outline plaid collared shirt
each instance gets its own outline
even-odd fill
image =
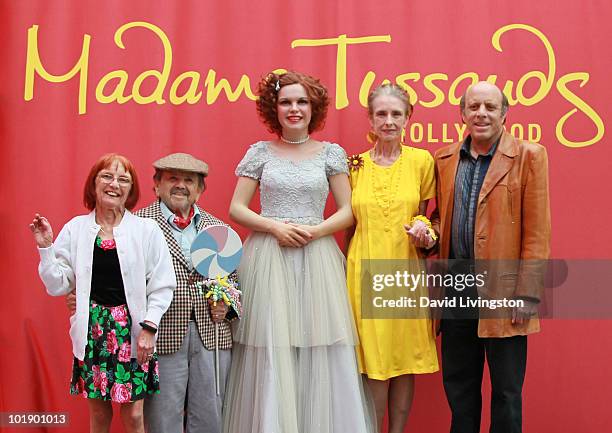
[[[172,259],[176,276],[177,284],[171,305],[161,319],[156,346],[157,352],[161,355],[170,354],[179,350],[186,332],[192,311],[194,312],[198,330],[204,346],[209,350],[214,350],[214,324],[210,317],[208,302],[204,298],[196,284],[205,280],[187,261],[172,232],[172,228],[164,216],[160,208],[160,202],[156,201],[149,206],[139,210],[136,214],[141,217],[154,219],[160,226],[168,244]],[[219,349],[230,349],[232,345],[232,336],[229,322],[224,321],[219,324]],[[196,227],[199,233],[204,227],[212,225],[228,225],[199,208],[201,216]],[[236,272],[230,274],[230,278],[236,278]]]
[[[455,181],[453,217],[451,229],[451,258],[460,259],[474,259],[474,233],[476,213],[479,194],[494,153],[498,146],[499,138],[493,145],[487,154],[474,158],[470,151],[471,138],[469,135],[461,146],[460,155]]]

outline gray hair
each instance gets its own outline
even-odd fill
[[[404,103],[406,116],[408,117],[412,114],[413,108],[408,94],[405,89],[396,84],[389,83],[385,83],[378,86],[373,90],[370,93],[367,100],[368,112],[371,117],[374,113],[373,112],[373,102],[377,97],[385,95],[386,96],[391,96],[395,97]]]

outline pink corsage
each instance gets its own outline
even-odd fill
[[[103,240],[98,236],[97,236],[95,241],[96,245],[105,251],[109,250],[114,249],[116,248],[116,244],[114,239],[108,240]]]

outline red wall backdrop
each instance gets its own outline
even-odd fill
[[[139,206],[154,199],[148,187],[152,161],[169,152],[186,151],[206,160],[211,167],[208,189],[199,202],[213,213],[225,219],[235,179],[232,171],[250,143],[269,136],[258,121],[250,92],[261,75],[275,68],[296,69],[320,77],[334,96],[326,127],[316,138],[339,142],[350,153],[366,149],[367,117],[359,96],[384,79],[406,83],[418,100],[410,133],[412,144],[433,151],[445,142],[458,140],[458,98],[473,79],[491,79],[504,87],[511,103],[507,127],[542,143],[549,150],[553,228],[553,255],[557,258],[609,258],[612,243],[610,185],[612,178],[610,141],[604,130],[610,118],[610,24],[612,5],[609,1],[533,0],[408,1],[366,2],[312,0],[307,2],[271,1],[79,1],[1,0],[2,41],[0,103],[1,156],[2,298],[0,305],[0,412],[69,411],[71,432],[87,430],[87,409],[83,399],[67,396],[71,360],[67,314],[63,299],[48,297],[37,275],[37,254],[27,226],[35,212],[45,213],[57,231],[73,215],[85,212],[81,202],[82,185],[88,169],[101,154],[120,151],[135,163],[145,190]],[[609,423],[609,387],[612,382],[610,322],[603,320],[546,320],[541,334],[531,337],[524,395],[524,428],[526,432],[602,432]],[[420,377],[408,431],[447,432],[450,416],[439,373]],[[230,95],[214,89],[224,80],[231,85]],[[488,430],[488,412],[485,408],[483,427]],[[232,94],[242,78],[243,90]]]

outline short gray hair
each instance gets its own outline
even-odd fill
[[[368,112],[371,117],[374,113],[373,112],[373,103],[376,98],[383,95],[391,96],[395,97],[404,103],[405,107],[405,113],[408,118],[411,115],[413,110],[413,106],[410,100],[410,96],[408,94],[405,89],[396,84],[389,83],[385,83],[378,86],[373,90],[370,93],[367,100]]]

